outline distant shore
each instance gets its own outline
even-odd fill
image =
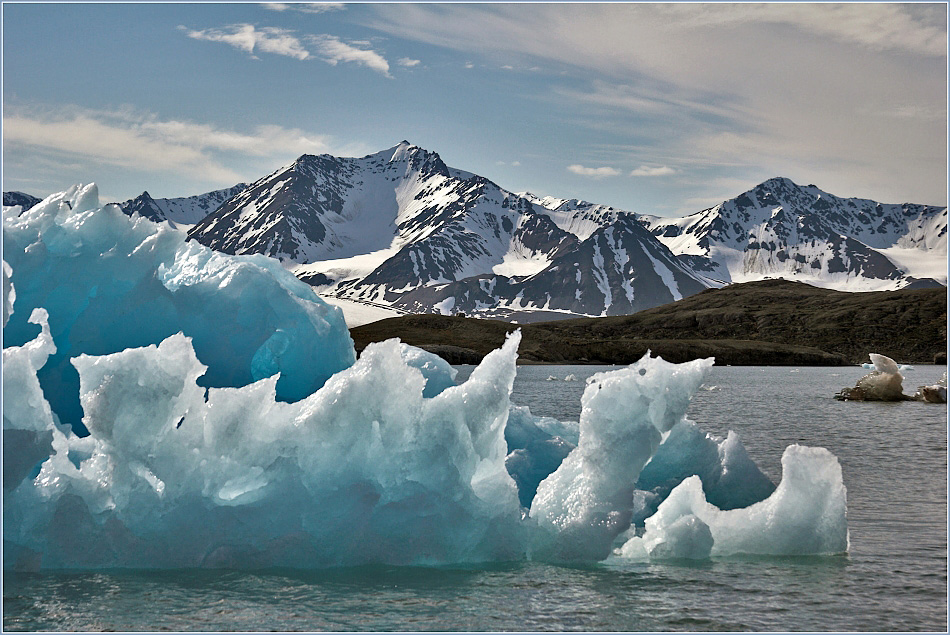
[[[947,288],[859,293],[840,292],[782,280],[766,280],[708,290],[679,301],[626,316],[575,319],[519,325],[502,321],[426,314],[389,318],[350,329],[358,352],[370,343],[396,337],[407,343],[434,352],[453,364],[477,364],[486,354],[502,345],[506,334],[520,328],[523,337],[519,353],[519,364],[630,364],[649,351],[675,363],[712,355],[720,365],[835,366],[861,364],[872,351],[909,364],[946,363],[947,339]]]

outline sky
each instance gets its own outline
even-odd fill
[[[510,191],[581,199],[642,213],[669,216],[695,212],[737,195],[774,176],[784,176],[840,196],[868,198],[887,203],[947,204],[947,4],[640,4],[505,4],[3,3],[3,188],[45,197],[77,183],[97,182],[102,201],[124,201],[146,190],[154,197],[188,196],[261,178],[305,153],[362,156],[394,146],[404,139],[439,154],[448,165],[485,176]]]

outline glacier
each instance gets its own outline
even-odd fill
[[[459,385],[453,368],[434,354],[391,340],[367,346],[357,360],[341,316],[267,258],[222,255],[185,241],[179,232],[146,219],[126,217],[112,206],[97,207],[94,185],[52,196],[27,213],[5,208],[3,400],[3,561],[5,569],[334,567],[376,563],[424,565],[532,559],[552,562],[716,557],[737,554],[822,554],[848,551],[846,493],[838,461],[826,449],[791,446],[783,458],[783,477],[777,488],[756,467],[733,432],[721,441],[704,434],[684,414],[713,364],[712,358],[675,365],[647,354],[635,364],[589,378],[577,424],[538,416],[510,402],[521,332],[514,332]],[[231,349],[213,338],[222,329],[254,339],[255,344]],[[228,361],[241,368],[229,386],[207,378]],[[79,412],[54,407],[51,394],[72,389]],[[303,394],[289,400],[280,388],[285,376],[310,378],[296,385]],[[76,378],[50,382],[46,369],[72,368]],[[175,331],[166,335],[142,322],[153,315]],[[274,322],[248,321],[249,309],[270,315]],[[137,329],[157,340],[134,342]]]

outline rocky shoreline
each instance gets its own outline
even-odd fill
[[[675,363],[712,355],[720,365],[843,366],[866,361],[868,351],[878,351],[904,364],[946,363],[947,337],[947,288],[863,293],[845,293],[782,280],[765,280],[706,291],[676,302],[627,316],[573,319],[520,325],[494,320],[424,314],[387,319],[350,329],[358,352],[371,342],[395,338],[438,354],[452,364],[473,364],[503,343],[506,334],[521,328],[523,337],[519,353],[519,364],[630,364],[649,350]]]

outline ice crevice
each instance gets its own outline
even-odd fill
[[[211,253],[170,233],[175,230],[98,206],[88,187],[52,196],[25,215],[4,209],[5,249],[13,262],[4,262],[4,316],[15,335],[24,333],[23,310],[39,333],[3,349],[4,567],[34,569],[141,567],[313,568],[378,563],[423,565],[532,559],[552,562],[717,557],[735,554],[823,554],[847,551],[846,494],[838,461],[826,449],[791,446],[782,458],[783,478],[776,488],[758,469],[733,432],[721,440],[705,434],[685,416],[692,396],[707,378],[713,359],[674,364],[648,355],[631,366],[591,377],[584,392],[579,423],[535,416],[510,402],[521,332],[514,332],[459,385],[453,368],[437,356],[394,340],[369,345],[357,359],[343,324],[306,285],[299,287],[268,261]],[[240,359],[246,375],[231,385],[206,385],[213,367],[228,360],[227,348],[197,346],[211,328],[198,305],[220,302],[219,294],[232,298],[236,317],[251,307],[271,314],[268,323],[250,322],[258,342]],[[140,318],[133,306],[151,299],[128,281],[157,280],[178,309],[164,314],[176,329],[149,342],[127,343],[129,324],[111,340],[106,329],[99,346],[83,350],[76,335],[89,325],[86,311]],[[336,369],[294,401],[281,398],[281,381],[305,362]],[[43,277],[65,270],[52,245],[65,246],[76,264],[62,297],[44,288]],[[47,402],[48,385],[74,388],[82,419]],[[42,384],[43,369],[59,357],[76,373],[75,383]],[[123,266],[93,262],[110,250],[135,252]],[[100,289],[78,314],[73,299]],[[293,357],[303,348],[316,360]],[[242,317],[226,327],[240,333]],[[37,244],[27,256],[14,249]]]

